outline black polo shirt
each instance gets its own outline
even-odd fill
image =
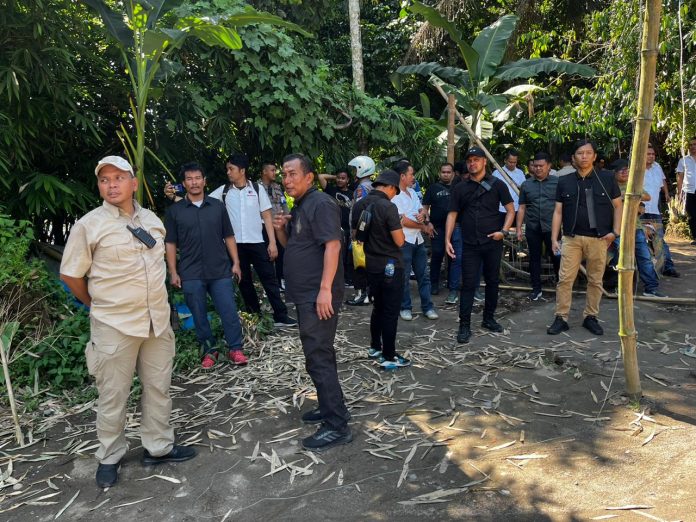
[[[352,217],[351,229],[356,229],[362,211],[372,204],[372,217],[368,237],[364,244],[364,248],[366,256],[366,270],[370,273],[382,273],[389,259],[393,259],[396,268],[403,268],[403,262],[401,250],[394,242],[391,232],[397,230],[402,230],[398,211],[396,206],[390,201],[385,193],[379,190],[373,190],[367,197],[356,203]]]
[[[320,287],[324,264],[325,243],[332,240],[342,240],[340,208],[332,197],[312,187],[303,197],[295,201],[291,214],[292,218],[287,227],[288,239],[284,256],[284,272],[286,283],[286,298],[296,304],[315,303]],[[335,307],[339,307],[343,299],[344,285],[343,265],[339,252],[339,260],[332,286],[332,301]]]
[[[505,183],[492,176],[487,175],[483,179],[491,189],[487,191],[482,184],[472,179],[460,182],[454,187],[450,201],[450,211],[458,212],[458,216],[461,226],[463,244],[472,245],[487,245],[494,241],[486,235],[501,230],[504,220],[504,214],[499,213],[499,204],[505,205],[513,201]]]
[[[441,182],[436,182],[428,188],[423,199],[423,205],[430,205],[430,220],[436,228],[444,228],[445,226],[447,215],[450,209],[450,199],[453,188],[452,184],[445,184]]]
[[[231,262],[223,239],[235,235],[225,206],[216,199],[206,196],[199,208],[186,197],[170,206],[166,213],[165,222],[166,233],[165,243],[176,243],[179,253],[177,271],[182,280],[209,279],[221,279],[231,277]]]

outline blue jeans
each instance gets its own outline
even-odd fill
[[[439,286],[440,269],[444,258],[449,261],[448,279],[448,288],[451,290],[458,290],[461,280],[461,253],[462,249],[461,234],[461,229],[458,224],[454,230],[452,235],[451,242],[455,251],[455,258],[453,259],[446,254],[445,245],[445,230],[444,226],[435,228],[436,233],[431,242],[431,248],[430,281],[432,289],[437,289]]]
[[[197,338],[202,348],[204,354],[216,351],[216,341],[213,335],[207,316],[207,294],[211,296],[216,310],[221,320],[227,344],[230,350],[241,350],[243,343],[243,338],[241,325],[237,311],[233,282],[231,278],[208,280],[190,280],[182,281],[182,287],[186,302],[192,314],[195,326]]]
[[[644,231],[641,229],[637,229],[635,235],[635,255],[636,265],[640,278],[644,285],[646,291],[652,291],[657,290],[659,283],[658,276],[655,270],[651,254]],[[611,266],[615,267],[618,262],[619,254],[620,239],[618,238],[613,241],[614,251],[614,257],[611,262]]]
[[[664,261],[663,272],[667,271],[674,270],[674,264],[669,247],[667,243],[664,239],[664,227],[658,229],[658,232],[662,240],[664,253]],[[641,220],[649,221],[653,221],[662,220],[662,216],[659,214],[644,214],[641,216]]]
[[[431,298],[431,292],[430,279],[426,273],[427,265],[427,254],[424,242],[418,245],[405,242],[401,249],[403,255],[404,267],[404,282],[403,295],[401,305],[401,310],[411,310],[412,306],[410,294],[410,274],[412,267],[415,274],[418,285],[422,310],[424,313],[434,308]]]

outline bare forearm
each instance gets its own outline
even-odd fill
[[[683,172],[677,172],[677,193],[680,193],[682,189],[684,174]]]
[[[512,226],[515,216],[514,206],[511,202],[510,204],[505,206],[506,210],[506,215],[505,220],[503,226],[503,230],[508,230]]]
[[[172,274],[176,274],[177,272],[176,265],[177,267],[176,258],[176,244],[167,242],[165,245],[166,260],[169,273]]]
[[[622,215],[622,211],[623,205],[620,199],[614,202],[613,226],[613,231],[616,233],[620,232],[621,228]]]
[[[84,278],[76,278],[62,274],[60,274],[60,278],[71,291],[78,300],[87,306],[91,306],[91,297],[89,294],[87,280]]]
[[[516,227],[517,229],[521,229],[523,223],[526,212],[526,205],[522,204],[520,204],[517,215],[516,222]]]
[[[447,242],[451,242],[451,238],[455,228],[457,216],[457,212],[449,212],[447,216],[446,222],[445,233],[445,238]]]
[[[551,232],[552,236],[552,240],[557,240],[560,236],[562,217],[562,211],[558,204],[554,210],[552,221],[552,227]]]
[[[261,213],[264,224],[266,232],[268,236],[270,245],[275,245],[276,239],[273,225],[272,221],[271,210],[267,210]]]
[[[228,253],[232,260],[235,266],[239,266],[240,262],[239,261],[238,251],[236,243],[234,236],[229,237],[225,238],[225,242]]]

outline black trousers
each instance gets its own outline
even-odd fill
[[[268,256],[266,243],[237,243],[242,278],[239,285],[246,310],[251,313],[260,313],[259,299],[253,284],[253,278],[251,270],[252,264],[265,291],[273,310],[273,316],[275,320],[281,320],[287,318],[287,308],[280,295],[280,290],[273,263]]]
[[[338,322],[338,317],[337,313],[327,320],[320,320],[316,312],[316,303],[302,303],[296,305],[298,315],[299,331],[304,354],[306,369],[316,388],[319,406],[324,422],[333,428],[341,430],[346,427],[349,417],[338,376],[334,340]],[[341,305],[334,303],[334,311]]]
[[[278,253],[277,257],[274,262],[276,277],[277,281],[279,282],[284,279],[283,268],[283,261],[285,249],[279,241],[276,241],[276,244]],[[264,226],[262,230],[264,242],[267,248],[269,244],[269,239],[266,231]]]
[[[388,280],[384,273],[367,273],[370,293],[374,300],[370,323],[371,343],[371,348],[382,351],[384,358],[392,360],[396,353],[396,338],[403,288],[404,272],[402,268],[397,268],[393,277]]]
[[[696,193],[688,193],[686,196],[685,205],[685,209],[688,219],[688,223],[692,238],[692,239],[696,240]]]
[[[485,301],[483,313],[483,319],[493,319],[497,306],[499,286],[499,276],[503,246],[503,241],[493,241],[484,245],[477,245],[463,244],[462,253],[462,288],[460,294],[460,309],[459,314],[460,324],[469,325],[473,304],[475,291],[479,282],[479,269],[483,265],[483,276],[486,284],[485,291]]]
[[[344,271],[344,279],[346,283],[352,283],[354,270],[352,254],[352,249],[349,247],[351,243],[351,232],[349,228],[347,229],[343,229],[344,238],[344,242],[342,247],[342,251]]]
[[[550,259],[553,265],[554,272],[557,279],[560,263],[560,256],[554,255],[551,245],[551,232],[544,232],[537,230],[527,228],[525,234],[527,241],[529,253],[529,269],[532,289],[537,292],[541,290],[541,270],[542,248],[545,244],[547,255]]]

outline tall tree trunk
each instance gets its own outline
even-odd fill
[[[353,84],[356,89],[364,92],[365,88],[363,68],[363,58],[360,25],[360,7],[359,0],[348,0],[349,12],[351,47],[352,70],[353,76]]]
[[[653,112],[661,10],[661,0],[647,0],[646,10],[643,22],[639,94],[635,130],[632,143],[631,162],[623,212],[619,264],[619,334],[621,342],[627,393],[634,401],[642,396],[637,355],[637,334],[634,323],[633,280],[635,269],[635,232],[636,222],[645,174],[645,160],[652,122]]]

